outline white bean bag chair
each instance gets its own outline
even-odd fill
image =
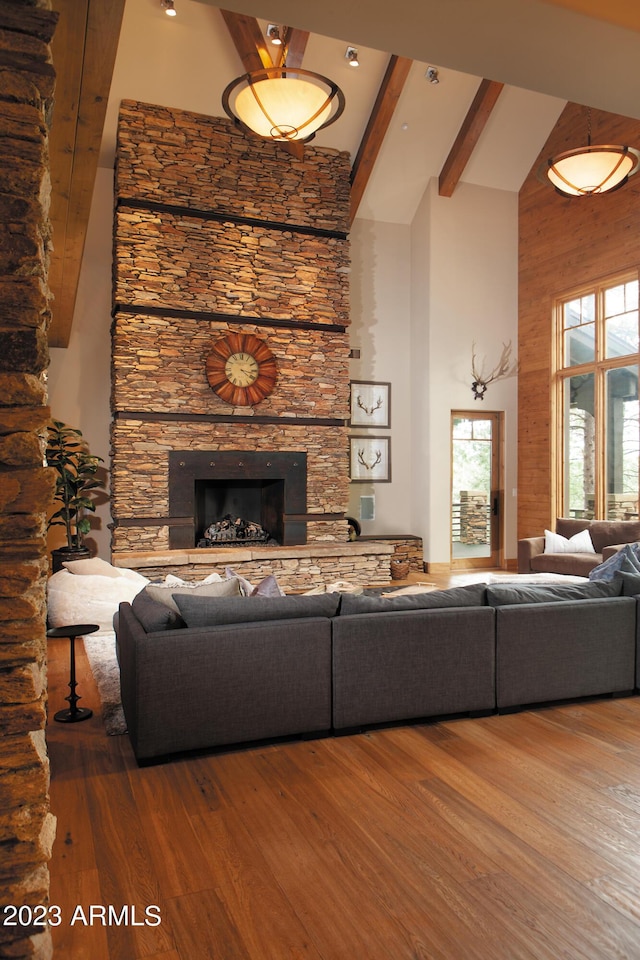
[[[76,566],[76,572],[66,569],[60,570],[49,578],[47,586],[47,601],[48,627],[52,628],[78,624],[97,624],[102,632],[109,633],[113,632],[113,618],[121,602],[131,602],[150,580],[132,570],[115,568],[103,561],[90,560],[68,563],[70,569],[76,564],[93,564],[82,569]],[[101,572],[83,572],[94,569]]]

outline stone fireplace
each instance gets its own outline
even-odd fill
[[[229,516],[258,524],[267,531],[272,545],[306,544],[306,522],[300,518],[306,515],[307,457],[302,451],[292,453],[241,451],[231,453],[222,451],[174,451],[169,454],[169,508],[174,521],[169,529],[169,546],[176,549],[191,549],[198,546],[208,526]],[[245,538],[221,538],[220,546],[248,546]]]
[[[342,152],[305,146],[303,157],[295,157],[282,146],[247,136],[230,121],[132,101],[121,102],[115,182],[114,295],[112,338],[112,550],[114,563],[129,561],[130,554],[195,550],[214,514],[241,512],[267,529],[277,548],[347,542],[349,375],[349,157]],[[275,359],[277,379],[271,393],[255,406],[232,406],[208,382],[206,364],[215,344],[230,333],[249,333],[263,341]]]

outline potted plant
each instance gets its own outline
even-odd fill
[[[90,521],[86,513],[95,511],[97,505],[92,492],[105,488],[103,482],[96,477],[102,458],[91,454],[80,430],[69,426],[59,420],[52,420],[49,425],[46,457],[48,466],[57,471],[54,501],[60,504],[59,508],[49,519],[48,526],[64,526],[66,537],[66,545],[52,550],[52,565],[54,573],[61,569],[64,561],[89,557],[90,552],[83,542],[90,529]]]

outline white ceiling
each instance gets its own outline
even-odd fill
[[[568,98],[617,112],[640,116],[640,71],[631,71],[635,88],[634,114],[628,107],[628,87],[623,95],[613,82],[594,83],[594,75],[609,67],[606,52],[609,43],[616,45],[619,62],[633,49],[635,65],[640,53],[640,33],[590,19],[539,0],[394,0],[368,0],[367,5],[331,0],[313,4],[298,0],[230,0],[225,7],[257,16],[264,30],[268,21],[318,31],[309,38],[303,67],[328,75],[344,89],[347,109],[339,120],[317,136],[313,144],[346,150],[355,156],[391,52],[415,59],[359,210],[359,217],[409,224],[430,178],[438,176],[482,77],[507,82],[463,176],[463,181],[509,191],[518,191]],[[158,0],[127,0],[108,107],[100,164],[111,167],[114,158],[117,111],[121,99],[133,99],[218,116],[223,115],[220,96],[227,83],[244,71],[219,10],[207,0],[175,0],[178,16],[167,18]],[[347,43],[358,47],[361,66],[355,70],[344,60]],[[424,76],[428,64],[439,68],[440,84],[430,84]],[[597,42],[599,59],[585,62],[581,57],[592,56]]]

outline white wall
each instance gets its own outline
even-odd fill
[[[484,401],[473,400],[471,369],[472,344],[475,339],[479,362],[486,356],[487,370],[498,362],[504,341],[517,345],[517,194],[460,183],[452,198],[439,197],[434,179],[424,195],[411,227],[356,219],[352,233],[352,347],[361,349],[361,360],[352,360],[351,379],[392,381],[392,422],[389,434],[392,441],[392,483],[352,484],[350,512],[357,520],[360,494],[375,493],[376,521],[363,524],[363,533],[408,533],[423,536],[426,559],[433,563],[450,562],[450,416],[452,410],[504,411],[506,559],[516,557],[517,382],[515,377],[491,384]]]
[[[471,390],[471,357],[474,340],[480,362],[485,355],[487,368],[493,367],[500,357],[503,343],[511,340],[515,349],[517,342],[518,194],[460,183],[451,199],[438,196],[436,179],[432,181],[412,226],[412,359],[414,407],[423,413],[413,437],[413,447],[420,452],[414,487],[413,531],[425,537],[425,557],[432,563],[447,563],[450,558],[450,415],[452,410],[503,411],[505,424],[505,507],[506,559],[516,556],[517,380],[513,377],[491,384],[483,401],[474,400]],[[429,280],[425,303],[425,275]]]
[[[353,428],[351,434],[391,437],[391,482],[351,483],[349,514],[360,521],[360,496],[375,495],[375,521],[361,521],[363,534],[411,533],[411,458],[412,422],[408,368],[410,349],[410,232],[409,226],[356,219],[351,232],[352,263],[350,292],[352,323],[350,333],[350,347],[360,350],[360,359],[351,360],[350,376],[352,380],[391,382],[391,429]]]
[[[104,458],[104,469],[108,472],[110,465],[110,354],[112,234],[113,214],[113,172],[99,167],[94,191],[69,348],[51,348],[48,375],[49,401],[52,417],[81,430],[92,454]],[[86,542],[103,559],[110,560],[110,512],[108,502],[98,507],[92,521],[92,531]],[[58,546],[53,527],[50,546]]]

